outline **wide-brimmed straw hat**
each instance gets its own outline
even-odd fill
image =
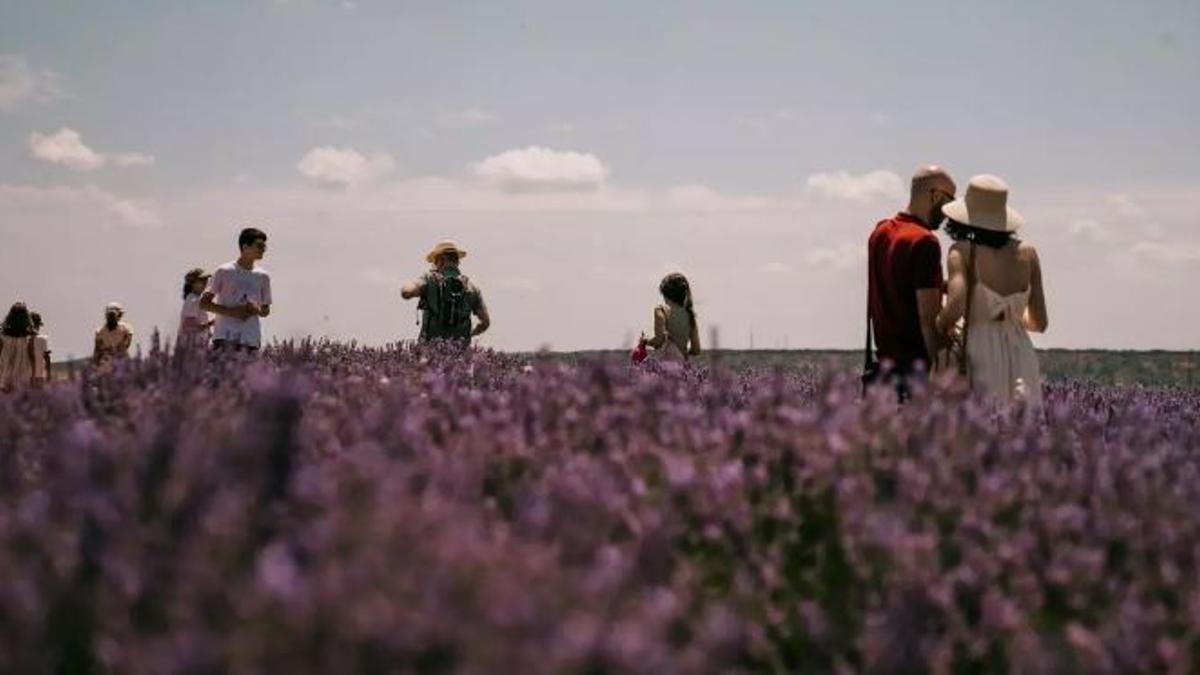
[[[1007,206],[1008,186],[1000,177],[985,174],[971,178],[963,197],[943,206],[942,211],[950,219],[972,227],[999,232],[1016,232],[1024,223],[1024,218],[1014,209]]]
[[[453,241],[449,240],[439,242],[427,255],[426,258],[427,262],[434,263],[440,255],[447,253],[456,253],[459,259],[465,258],[467,254],[465,250],[461,248]]]
[[[211,278],[212,275],[201,268],[193,268],[186,273],[185,280],[188,284],[198,280]]]

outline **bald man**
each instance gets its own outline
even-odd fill
[[[941,209],[955,198],[956,186],[950,175],[942,168],[933,165],[920,167],[912,176],[908,206],[893,217],[879,222],[868,239],[868,313],[874,335],[879,360],[887,362],[901,398],[907,398],[906,378],[926,371],[938,349],[936,318],[941,308],[944,284],[939,240],[934,233],[946,219]]]

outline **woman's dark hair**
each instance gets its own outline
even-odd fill
[[[966,241],[993,248],[1002,248],[1013,241],[1018,241],[1012,232],[1000,232],[971,226],[951,219],[947,223],[945,227],[947,233],[954,241]]]
[[[693,331],[696,327],[696,318],[689,283],[686,277],[680,273],[673,273],[668,275],[661,281],[659,289],[664,298],[679,305],[683,306],[688,313]]]
[[[34,334],[32,318],[26,305],[21,302],[17,302],[10,309],[4,320],[2,331],[3,335],[11,337],[28,337]]]

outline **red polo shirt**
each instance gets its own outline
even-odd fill
[[[919,289],[944,288],[939,239],[922,221],[907,213],[899,213],[895,217],[879,222],[870,236],[868,248],[868,300],[878,357],[892,361],[897,369],[907,372],[918,361],[929,362],[920,326],[916,294]]]

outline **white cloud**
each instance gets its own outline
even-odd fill
[[[161,226],[162,221],[154,205],[146,200],[124,198],[94,186],[78,187],[61,186],[39,187],[0,184],[0,211],[8,210],[31,218],[35,213],[50,211],[54,213],[53,220],[70,219],[76,217],[63,214],[76,214],[82,220],[87,222],[104,221],[102,213],[116,217],[111,223],[142,228]]]
[[[155,162],[155,156],[134,152],[132,153],[119,153],[111,155],[108,158],[114,166],[125,168],[129,167],[152,166]]]
[[[1127,195],[1123,194],[1113,194],[1106,197],[1106,201],[1119,215],[1130,218],[1137,218],[1146,215],[1146,210]]]
[[[835,269],[842,270],[854,268],[858,269],[863,267],[867,256],[865,240],[862,244],[846,243],[831,247],[817,247],[808,251],[805,256],[805,261],[810,265],[831,267]]]
[[[809,193],[825,198],[855,201],[866,201],[878,199],[901,199],[905,196],[904,183],[898,174],[887,170],[875,170],[857,177],[845,171],[812,174],[807,180],[807,186]]]
[[[12,110],[27,102],[47,101],[65,97],[60,76],[52,70],[38,70],[31,67],[25,56],[15,55],[0,55],[0,110]]]
[[[694,184],[674,187],[668,190],[665,196],[666,205],[671,209],[687,211],[717,211],[750,210],[767,208],[775,204],[772,200],[762,197],[750,195],[732,195],[720,193],[704,185]]]
[[[104,166],[105,158],[83,143],[79,133],[69,128],[63,128],[49,136],[35,131],[29,136],[29,148],[35,158],[48,162],[61,164],[77,171],[89,171],[98,169]]]
[[[161,219],[152,207],[145,201],[122,199],[108,193],[102,193],[101,197],[111,211],[117,215],[125,224],[137,227],[153,227],[161,225]]]
[[[568,191],[594,190],[603,184],[609,175],[609,170],[595,155],[570,151],[563,151],[537,146],[531,146],[521,149],[513,149],[486,158],[474,164],[473,169],[476,175],[503,188],[518,191],[534,190]]]
[[[1130,250],[1133,255],[1152,263],[1173,264],[1200,263],[1200,246],[1184,244],[1166,244],[1158,242],[1141,241],[1133,245]]]
[[[1108,241],[1113,238],[1113,234],[1107,226],[1095,220],[1089,219],[1078,219],[1069,223],[1067,229],[1069,235],[1074,238],[1085,241],[1095,242]]]
[[[297,166],[301,174],[318,183],[348,187],[372,181],[390,172],[395,166],[394,160],[387,153],[376,153],[368,157],[353,148],[340,148],[329,146],[312,148],[300,161]]]
[[[52,134],[47,135],[36,131],[30,134],[28,145],[32,156],[40,160],[63,165],[77,171],[93,171],[110,164],[122,168],[152,165],[155,160],[153,156],[140,153],[119,153],[108,155],[95,151],[84,143],[79,133],[72,129],[64,127]]]

